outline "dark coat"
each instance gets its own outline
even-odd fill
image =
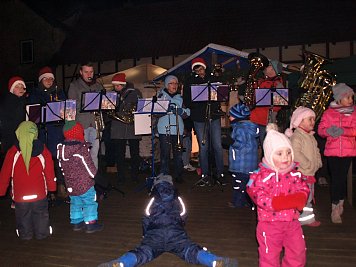
[[[183,103],[185,107],[190,108],[191,111],[190,116],[193,121],[204,122],[206,118],[206,113],[208,102],[196,102],[192,101],[191,96],[191,85],[195,85],[207,83],[209,82],[212,83],[217,81],[215,76],[211,75],[207,69],[206,71],[206,76],[203,78],[196,76],[193,72],[191,77],[187,81],[184,85],[183,90]],[[217,113],[220,109],[220,105],[219,102],[211,102],[211,119],[215,120],[220,118],[220,114]]]
[[[57,145],[58,144],[64,141],[63,130],[63,122],[53,122],[45,124],[39,124],[39,138],[42,142],[46,144],[52,155],[52,157],[56,157],[56,153]],[[44,89],[41,83],[38,88],[34,89],[30,94],[27,100],[27,104],[40,104],[44,106],[49,102],[61,100],[65,100],[66,98],[64,92],[61,90],[59,90],[54,86],[48,90]]]
[[[17,140],[15,132],[19,124],[26,119],[25,97],[18,97],[10,92],[6,92],[1,96],[0,101],[0,140],[2,145],[2,149],[5,154],[11,146],[15,144]]]

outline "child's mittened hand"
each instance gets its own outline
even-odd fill
[[[306,198],[305,194],[301,193],[295,193],[286,196],[282,195],[274,197],[273,196],[272,203],[272,207],[277,211],[288,209],[297,209],[301,211],[304,207],[306,202]]]
[[[335,138],[338,137],[342,135],[344,131],[343,129],[336,126],[332,126],[330,127],[326,130],[329,135]]]

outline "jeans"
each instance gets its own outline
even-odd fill
[[[99,139],[97,139],[97,130],[93,127],[89,127],[85,129],[84,130],[84,137],[87,142],[91,143],[91,145],[90,154],[96,168],[98,169],[98,161],[99,143]]]
[[[174,167],[175,165],[174,172],[174,177],[179,179],[182,175],[183,170],[182,151],[178,149],[177,148],[177,135],[167,135],[161,134],[159,135],[160,147],[160,173],[167,175],[169,174],[169,164],[170,160],[171,144],[173,148],[173,153]],[[182,140],[182,135],[181,138]]]
[[[204,135],[204,130],[205,122],[200,122],[194,121],[194,127],[196,132],[199,145],[199,160],[200,166],[202,170],[202,174],[207,175],[213,175],[209,171],[209,165],[213,164],[209,160],[209,142],[213,146],[210,152],[212,156],[213,154],[215,158],[216,171],[218,176],[222,174],[224,170],[223,155],[223,151],[221,141],[221,119],[216,119],[211,121],[209,126],[208,122],[206,126],[205,140],[205,144],[203,146],[202,142]]]
[[[190,162],[192,147],[192,135],[193,134],[189,133],[183,137],[183,146],[185,150],[182,154],[183,166],[185,166],[189,164]]]

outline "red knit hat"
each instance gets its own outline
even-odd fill
[[[194,69],[194,67],[199,66],[199,65],[204,67],[205,70],[206,68],[206,63],[204,59],[199,57],[192,60],[192,65],[191,67],[193,71]]]
[[[75,121],[66,121],[66,122],[63,128],[63,133],[66,140],[73,140],[84,141],[84,130],[83,126],[79,123]]]
[[[125,73],[118,73],[114,75],[112,79],[112,84],[117,85],[126,85],[126,77]]]
[[[22,77],[18,76],[13,76],[15,77],[10,78],[8,85],[8,88],[11,93],[15,92],[14,91],[14,87],[15,89],[16,85],[21,84],[26,88],[26,85]]]
[[[41,68],[39,72],[39,81],[40,83],[43,78],[52,78],[53,80],[55,79],[54,76],[53,72],[51,68],[47,66],[46,66],[42,68]]]

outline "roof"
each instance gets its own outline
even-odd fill
[[[180,0],[122,7],[82,14],[76,26],[69,34],[61,50],[54,58],[54,63],[77,63],[89,60],[92,61],[190,54],[209,43],[223,44],[238,49],[243,49],[329,42],[356,40],[356,17],[353,13],[356,9],[356,1],[349,0],[341,1],[322,0],[308,1],[294,1],[274,0],[272,6],[271,1],[246,1],[222,0],[218,1],[206,0]]]

